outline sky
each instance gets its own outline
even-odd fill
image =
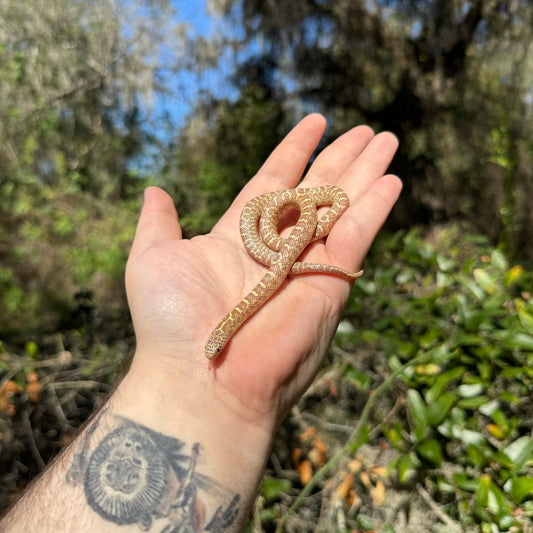
[[[208,89],[219,97],[231,97],[236,95],[227,79],[231,72],[231,66],[227,60],[222,59],[217,69],[210,69],[199,75],[182,71],[175,76],[176,97],[167,99],[161,98],[157,105],[169,112],[178,125],[182,124],[194,103],[195,98],[199,90]],[[206,12],[206,0],[173,0],[172,4],[176,11],[176,24],[187,23],[190,28],[190,32],[193,37],[202,36],[208,38],[213,36],[220,28],[220,21]]]
[[[153,96],[152,107],[147,111],[152,120],[146,126],[150,134],[162,140],[168,140],[177,135],[193,108],[199,92],[203,89],[207,89],[218,98],[233,98],[237,96],[237,91],[227,79],[231,75],[233,64],[227,59],[222,59],[217,69],[211,69],[199,74],[182,70],[176,73],[164,72],[164,82],[171,90],[171,94],[163,94],[157,91]],[[207,13],[206,6],[207,0],[172,0],[172,5],[176,11],[176,17],[170,23],[177,26],[186,23],[189,27],[189,32],[192,37],[202,36],[206,38],[212,37],[220,28],[222,22]],[[138,169],[149,167],[153,164],[150,156],[133,162],[132,166]],[[225,31],[234,31],[226,27]]]

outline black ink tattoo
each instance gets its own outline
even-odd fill
[[[230,491],[212,479],[197,472],[197,464],[201,449],[200,443],[193,443],[190,456],[183,453],[185,443],[157,432],[124,418],[117,417],[117,426],[104,437],[95,448],[91,442],[99,422],[98,418],[87,431],[75,454],[72,466],[67,474],[67,483],[76,486],[83,486],[87,502],[93,510],[105,519],[120,525],[137,524],[146,532],[153,527],[161,527],[160,533],[198,533],[202,531],[221,533],[233,524],[238,514],[239,495],[231,496]],[[207,521],[207,505],[217,508]]]

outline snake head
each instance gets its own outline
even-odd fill
[[[228,342],[229,338],[226,334],[219,329],[215,329],[209,338],[206,344],[205,349],[205,354],[208,359],[213,359],[217,357],[223,350]]]

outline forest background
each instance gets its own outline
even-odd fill
[[[210,0],[206,4],[164,0],[45,0],[2,0],[0,8],[0,507],[4,507],[71,437],[104,396],[132,352],[133,339],[122,279],[144,187],[159,184],[174,197],[187,238],[208,231],[286,132],[307,112],[323,112],[329,124],[322,146],[359,122],[396,133],[402,144],[390,170],[403,178],[404,192],[366,263],[366,277],[357,283],[322,373],[281,427],[250,525],[250,531],[491,531],[532,531],[533,501],[533,308],[530,234],[533,227],[533,2],[526,0],[289,0]]]

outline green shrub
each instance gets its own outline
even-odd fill
[[[401,415],[382,422],[382,432],[399,454],[390,466],[400,483],[422,482],[437,501],[454,501],[450,514],[465,527],[479,524],[483,531],[521,531],[520,517],[533,516],[533,446],[531,420],[533,381],[533,273],[518,265],[512,266],[498,249],[490,247],[484,238],[465,235],[456,227],[437,232],[424,240],[418,230],[402,232],[377,244],[367,265],[368,277],[356,283],[348,311],[357,328],[341,341],[353,345],[356,351],[372,349],[385,354],[392,371],[414,358],[423,356],[423,362],[409,367],[403,373],[405,408]]]

